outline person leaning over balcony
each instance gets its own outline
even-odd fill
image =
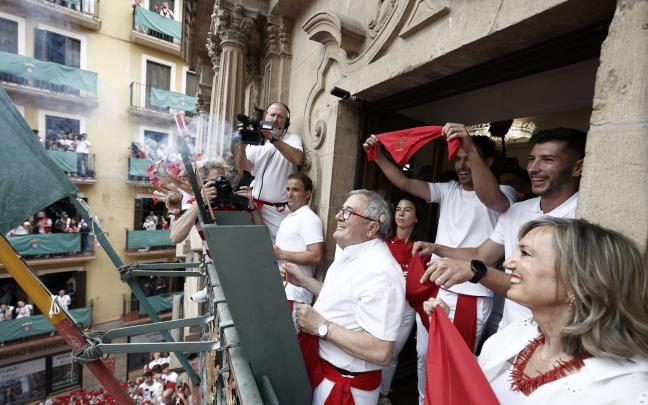
[[[12,306],[11,306],[4,303],[0,304],[0,321],[9,320],[13,319],[13,312],[15,308]]]
[[[244,170],[250,171],[255,178],[252,184],[253,189],[252,194],[263,219],[263,223],[268,227],[273,244],[275,243],[277,231],[281,222],[288,214],[286,198],[286,188],[288,176],[297,171],[298,166],[302,164],[304,156],[301,136],[288,131],[290,124],[290,110],[286,104],[279,102],[271,102],[266,109],[265,120],[274,122],[273,130],[260,130],[267,142],[262,145],[238,145],[236,160],[237,167],[240,173]]]
[[[160,15],[166,18],[173,19],[174,19],[174,14],[169,8],[168,2],[164,1],[162,6],[159,12]]]
[[[15,310],[16,314],[16,319],[26,317],[30,317],[32,313],[33,307],[31,304],[27,304],[26,305],[24,301],[18,301],[17,306]]]
[[[335,260],[329,268],[325,280],[321,283],[290,264],[284,266],[283,271],[289,271],[292,278],[318,296],[314,306],[299,303],[296,318],[301,332],[300,341],[313,387],[313,405],[330,404],[339,405],[349,403],[350,396],[357,405],[376,405],[381,383],[381,368],[391,362],[405,303],[405,283],[401,268],[392,255],[384,240],[391,221],[391,215],[388,203],[376,192],[365,190],[356,190],[351,192],[336,216],[337,225],[333,236],[337,244]]]

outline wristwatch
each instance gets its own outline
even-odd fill
[[[470,268],[474,275],[473,276],[471,280],[468,280],[472,283],[478,283],[481,279],[486,274],[487,270],[487,269],[486,265],[482,262],[478,260],[472,260],[470,263]]]
[[[327,335],[329,331],[329,326],[330,326],[332,322],[327,320],[326,320],[318,327],[317,332],[318,337],[324,340],[326,340]]]

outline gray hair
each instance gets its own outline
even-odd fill
[[[200,173],[204,181],[206,181],[208,175],[211,170],[216,169],[224,169],[226,178],[230,174],[231,166],[221,159],[217,158],[218,159],[211,160],[204,162],[200,168]]]
[[[357,190],[354,190],[349,193],[349,197],[355,195],[363,195],[367,200],[367,205],[363,214],[363,215],[376,221],[379,226],[378,235],[380,239],[384,239],[388,233],[391,222],[391,211],[388,202],[379,194],[377,192],[364,189]]]
[[[631,240],[617,232],[606,229],[583,220],[571,220],[547,217],[526,224],[520,231],[520,238],[535,228],[545,227],[550,228],[553,238],[556,277],[561,280],[575,299],[566,324],[561,330],[563,350],[573,355],[584,351],[596,357],[626,359],[637,355],[648,356],[648,279],[648,272],[640,251]]]

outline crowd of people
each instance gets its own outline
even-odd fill
[[[412,328],[416,324],[419,404],[437,388],[429,381],[426,359],[440,354],[427,352],[428,328],[435,306],[443,308],[469,350],[481,354],[478,361],[499,402],[507,404],[599,402],[605,394],[633,402],[648,394],[648,276],[638,248],[625,237],[575,217],[580,179],[584,165],[586,133],[575,129],[559,128],[540,131],[531,137],[529,161],[525,172],[514,160],[498,158],[494,142],[487,136],[471,136],[464,125],[448,123],[437,131],[448,143],[454,164],[453,178],[443,182],[423,181],[407,173],[386,156],[402,156],[408,152],[408,131],[369,137],[362,146],[392,184],[403,192],[394,211],[382,196],[371,190],[353,190],[335,215],[336,255],[323,281],[315,277],[315,266],[323,264],[324,242],[322,222],[307,206],[314,191],[311,179],[296,170],[304,158],[300,136],[288,132],[290,111],[282,102],[268,105],[265,119],[273,121],[276,128],[261,132],[267,141],[262,145],[239,145],[236,158],[238,171],[250,171],[255,178],[250,187],[244,187],[236,193],[250,199],[247,208],[254,223],[267,225],[293,319],[313,386],[313,404],[338,403],[351,394],[356,404],[389,403],[390,387],[400,352]],[[196,204],[191,204],[171,228],[171,241],[181,242],[195,226],[202,237]],[[424,241],[421,217],[427,202],[440,205],[435,242]],[[203,166],[203,177],[228,176],[230,168],[222,162],[209,162]],[[202,192],[205,201],[218,195],[212,181],[205,182]],[[208,298],[204,291],[195,297]],[[233,209],[224,205],[213,209]],[[206,257],[211,255],[204,243]]]
[[[94,174],[89,167],[89,156],[91,144],[88,140],[86,133],[76,134],[70,131],[66,132],[49,129],[45,141],[45,149],[65,152],[72,152],[76,153],[76,172],[68,173],[80,177],[92,177]]]

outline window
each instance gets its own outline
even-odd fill
[[[35,36],[34,57],[39,60],[53,62],[71,67],[80,68],[81,64],[81,41],[77,39],[68,37],[57,33],[39,29],[35,29]]]
[[[18,23],[14,21],[0,17],[0,51],[18,54]]]
[[[186,85],[185,94],[194,97],[196,94],[198,84],[198,80],[196,74],[193,72],[186,71],[185,81]]]
[[[168,111],[169,108],[153,106],[150,102],[151,98],[150,96],[151,88],[154,88],[168,91],[170,89],[171,73],[171,67],[158,63],[150,61],[146,61],[146,108],[151,109],[164,111]]]
[[[168,6],[168,9],[173,13],[175,13],[175,1],[173,0],[150,0],[149,3],[149,10],[159,13],[162,8],[163,4],[166,2]]]
[[[74,144],[74,137],[80,133],[80,120],[76,119],[50,115],[45,115],[46,149],[51,149],[65,151],[70,150]]]
[[[78,365],[74,364],[71,351],[53,356],[51,359],[51,392],[57,392],[79,384],[80,371]]]

